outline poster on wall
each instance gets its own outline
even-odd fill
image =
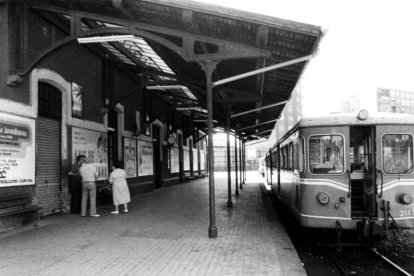
[[[153,149],[152,142],[140,141],[138,141],[138,161],[139,159],[138,166],[138,176],[142,176],[153,175]]]
[[[171,173],[178,173],[179,171],[179,149],[175,147],[171,147]]]
[[[82,91],[83,87],[80,85],[74,82],[71,83],[72,104],[72,116],[82,117],[83,115],[82,93]]]
[[[197,149],[193,149],[193,169],[194,171],[198,171],[198,158]]]
[[[202,170],[206,170],[205,165],[205,161],[206,159],[205,152],[204,150],[200,150],[200,169]]]
[[[126,177],[128,178],[137,177],[137,155],[136,144],[136,140],[128,138],[124,138],[124,168],[126,172]]]
[[[6,114],[0,114],[0,187],[14,186],[27,185],[31,185],[35,184],[35,120]]]
[[[190,152],[189,149],[183,149],[184,165],[184,170],[186,171],[190,170],[190,154],[189,156]]]
[[[92,164],[96,169],[98,173],[98,180],[103,180],[108,178],[108,171],[107,148],[107,135],[106,133],[78,128],[72,127],[72,160],[74,161],[78,155],[85,155],[86,157]]]

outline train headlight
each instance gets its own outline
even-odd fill
[[[328,194],[324,193],[325,192],[321,192],[317,194],[317,200],[320,204],[325,205],[329,202],[329,198]]]
[[[406,205],[413,203],[413,199],[414,200],[412,195],[411,194],[403,193],[402,193],[399,198],[400,202],[403,204],[408,204]]]

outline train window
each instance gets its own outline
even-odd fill
[[[290,169],[288,167],[289,162],[288,149],[288,145],[285,145],[284,148],[284,169],[286,170]]]
[[[273,154],[273,167],[276,168],[278,167],[278,157],[277,153],[278,154],[276,150]]]
[[[284,170],[283,169],[283,150],[284,149],[280,148],[279,155],[280,169]]]
[[[319,135],[310,137],[309,142],[309,168],[311,173],[318,174],[336,174],[344,172],[344,150],[343,137],[339,135]]]
[[[383,164],[384,173],[395,174],[402,174],[411,173],[413,170],[413,139],[411,135],[405,134],[387,134],[382,137]]]
[[[288,170],[293,171],[293,160],[294,162],[293,157],[293,143],[291,142],[288,147],[289,155],[289,162],[288,166],[289,164]]]
[[[302,174],[304,172],[305,168],[305,163],[304,165],[305,157],[304,159],[305,153],[305,148],[304,139],[303,137],[299,137],[299,170]]]

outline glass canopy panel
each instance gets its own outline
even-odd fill
[[[116,57],[125,63],[133,65],[137,65],[134,62],[122,53],[119,51],[109,43],[108,42],[104,42],[100,44],[107,49],[109,51]]]
[[[123,42],[123,46],[128,49],[139,59],[145,64],[150,67],[162,72],[172,74],[174,75],[174,73],[169,67],[157,54],[147,43],[143,38],[135,36],[135,38],[133,41],[129,40]]]

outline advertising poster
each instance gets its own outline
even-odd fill
[[[152,142],[140,141],[138,141],[138,160],[139,158],[138,167],[138,175],[141,176],[153,175],[153,149]]]
[[[6,114],[0,114],[0,187],[27,185],[31,185],[35,184],[35,122],[33,119],[23,118]]]
[[[190,153],[189,149],[183,149],[184,165],[184,170],[186,171],[190,170]]]
[[[128,138],[124,138],[124,168],[126,172],[126,177],[128,178],[137,177],[137,157],[136,140]]]
[[[197,149],[193,149],[193,169],[194,171],[198,171],[198,158]]]
[[[72,96],[72,116],[76,116],[81,117],[83,116],[83,112],[82,95],[82,91],[83,87],[80,85],[76,83],[72,82],[71,84]]]
[[[74,161],[78,155],[85,155],[88,160],[94,165],[98,173],[98,180],[103,180],[108,178],[108,171],[107,148],[107,135],[106,133],[78,128],[72,127],[72,160]]]
[[[206,158],[205,153],[205,151],[204,150],[200,150],[200,166],[201,170],[206,170],[205,165]]]
[[[172,147],[171,150],[171,173],[179,173],[179,149],[175,147]]]

